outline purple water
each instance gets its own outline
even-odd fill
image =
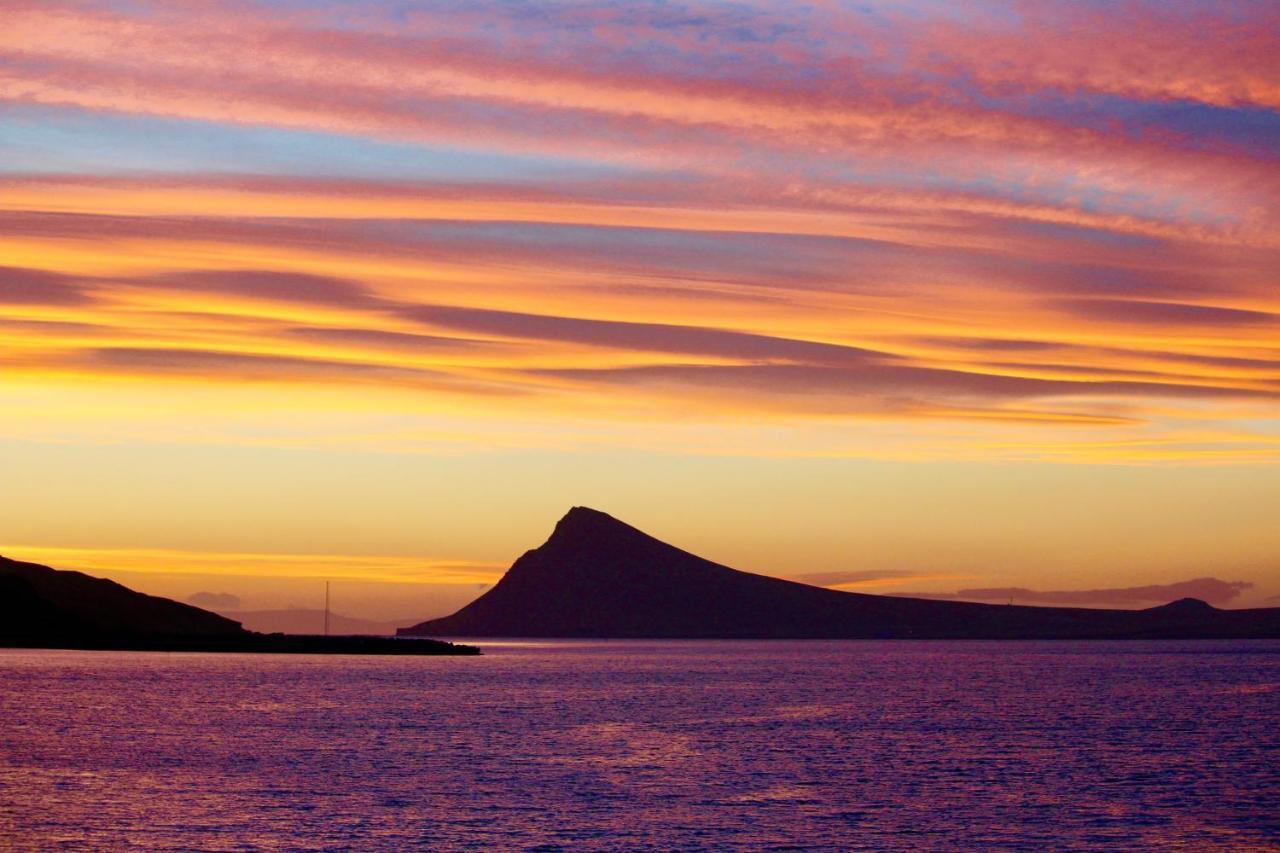
[[[1280,847],[1280,642],[1104,643],[896,642],[633,642],[490,646],[483,658],[408,658],[0,651],[0,847],[23,849],[367,849],[872,848],[1235,849]]]

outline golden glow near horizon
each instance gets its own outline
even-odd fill
[[[1254,584],[1219,603],[1260,604],[1280,592],[1280,367],[1280,69],[1275,16],[1261,8],[1229,18],[1207,3],[1123,3],[1102,22],[1061,1],[979,5],[960,18],[945,5],[844,7],[827,4],[702,5],[682,23],[647,5],[549,6],[534,20],[501,3],[399,14],[383,5],[53,2],[11,4],[0,40],[0,497],[0,553],[143,578],[233,582],[249,601],[274,578],[459,589],[491,580],[573,503],[592,504],[678,544],[743,568],[884,592],[1135,587],[1209,576]]]

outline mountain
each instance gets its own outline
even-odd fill
[[[598,511],[576,506],[559,521],[547,543],[519,557],[496,586],[454,614],[399,630],[401,636],[663,638],[1211,638],[1280,637],[1280,609],[1220,610],[1192,598],[1145,610],[1103,610],[985,604],[872,595],[838,591],[735,570],[682,551]]]
[[[193,606],[136,592],[110,580],[95,578],[77,571],[64,571],[0,557],[0,637],[49,638],[84,637],[111,634],[188,636],[237,636],[245,633],[239,623]]]
[[[255,633],[244,629],[239,622],[194,606],[136,592],[113,581],[0,557],[0,647],[276,653],[431,655],[478,655],[477,648],[427,640],[399,640],[387,637],[357,636],[315,636]]]
[[[241,624],[248,630],[268,633],[317,634],[322,632],[324,625],[324,610],[299,608],[291,609],[248,611],[219,610],[220,614]],[[402,621],[376,621],[330,613],[329,626],[331,634],[350,635],[388,636],[395,634]]]

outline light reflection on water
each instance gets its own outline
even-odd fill
[[[0,848],[191,849],[433,847],[450,849],[589,848],[831,848],[942,849],[979,846],[1069,849],[1264,848],[1280,843],[1280,642],[1114,643],[886,642],[588,642],[491,644],[482,658],[408,658],[0,651]]]

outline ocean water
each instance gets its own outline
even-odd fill
[[[1280,642],[1024,643],[986,642],[564,642],[488,646],[482,658],[408,658],[0,651],[0,850],[584,849],[1280,849]]]

